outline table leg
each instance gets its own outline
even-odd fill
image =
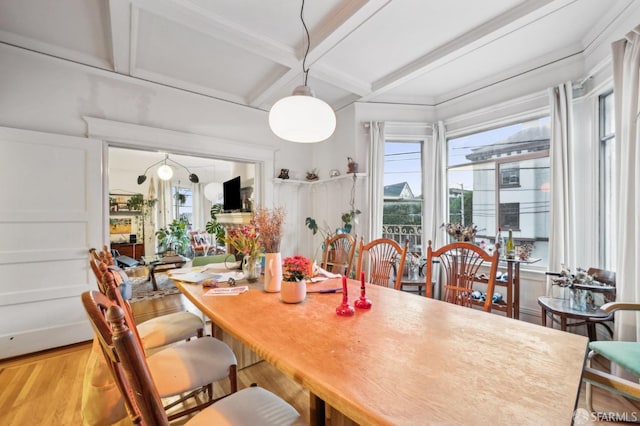
[[[547,312],[545,308],[544,307],[541,309],[542,311],[541,323],[543,327],[547,327]]]
[[[314,394],[310,392],[309,411],[310,409],[310,426],[324,426],[326,423],[326,416],[325,411],[326,409],[324,400],[318,397]]]
[[[151,282],[152,282],[153,290],[156,291],[158,290],[157,283],[154,273],[155,271],[155,265],[151,265],[150,268],[150,273],[149,271]]]
[[[589,341],[595,341],[597,340],[596,329],[596,324],[587,320],[586,323]]]
[[[519,263],[515,262],[513,269],[513,296],[514,300],[513,309],[513,319],[519,319]]]
[[[514,284],[513,267],[513,262],[507,262],[507,272],[508,276],[507,291],[507,314],[506,316],[510,318],[514,318],[514,309],[513,288]]]

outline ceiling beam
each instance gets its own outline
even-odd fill
[[[130,57],[131,35],[131,5],[129,0],[109,0],[109,14],[110,20],[111,40],[114,70],[120,74],[130,75]]]

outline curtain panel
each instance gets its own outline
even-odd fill
[[[384,184],[384,160],[385,126],[385,122],[369,122],[370,135],[369,158],[369,171],[371,177],[368,184],[368,190],[370,198],[369,238],[369,241],[382,237],[383,219],[383,210],[384,196],[383,192]]]
[[[575,214],[574,166],[572,161],[573,137],[572,100],[572,85],[570,81],[553,88],[549,89],[550,114],[551,120],[550,139],[550,161],[551,167],[550,174],[551,188],[549,254],[549,271],[560,271],[563,265],[574,270],[577,266],[575,244],[576,233],[574,220]],[[552,287],[549,280],[547,286],[547,293],[551,295]]]
[[[616,167],[615,186],[617,198],[615,207],[617,223],[616,227],[617,241],[616,277],[617,285],[617,301],[640,303],[640,258],[640,219],[638,215],[640,204],[638,192],[640,185],[640,157],[638,148],[639,138],[638,125],[640,86],[640,26],[637,26],[622,39],[612,43],[614,93],[615,101],[615,130],[616,138],[615,145]],[[616,313],[615,334],[617,340],[632,341],[640,341],[639,314],[632,312],[620,311]]]

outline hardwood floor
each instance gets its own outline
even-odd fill
[[[30,355],[0,361],[0,425],[22,426],[41,425],[79,425],[83,422],[80,414],[84,368],[90,349],[90,343],[88,342]],[[239,387],[244,388],[254,382],[279,395],[290,403],[308,420],[308,392],[266,362],[261,362],[239,371]],[[158,314],[172,312],[183,309],[191,303],[181,295],[174,295],[161,298],[135,303],[133,309],[136,319],[140,321]],[[596,388],[594,392],[594,404],[597,409],[608,412],[633,414],[640,418],[640,407],[620,397]],[[584,409],[584,384],[581,389],[578,406]],[[222,386],[216,385],[216,394],[225,391],[227,384],[223,382]],[[185,423],[186,418],[171,424],[177,425]],[[117,425],[129,425],[130,421],[124,420]],[[425,424],[429,423],[428,416],[425,415]]]

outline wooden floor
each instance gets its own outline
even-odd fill
[[[0,361],[0,425],[22,426],[43,425],[82,425],[80,412],[84,366],[90,350],[90,343],[84,343],[71,346],[3,361]],[[244,388],[254,382],[279,395],[290,403],[308,420],[308,392],[267,363],[261,362],[239,371],[239,387]],[[190,303],[181,295],[173,295],[158,299],[135,303],[133,309],[137,320],[141,321],[158,314],[182,310]],[[604,412],[623,413],[640,418],[640,407],[620,397],[600,390],[596,388],[594,394],[594,404],[597,409]],[[585,409],[583,384],[578,406]],[[224,383],[221,387],[216,387],[216,392],[223,392],[228,384]],[[117,425],[129,425],[130,421],[124,420]],[[186,420],[171,423],[176,425],[183,424]],[[425,414],[425,425],[430,422]]]

